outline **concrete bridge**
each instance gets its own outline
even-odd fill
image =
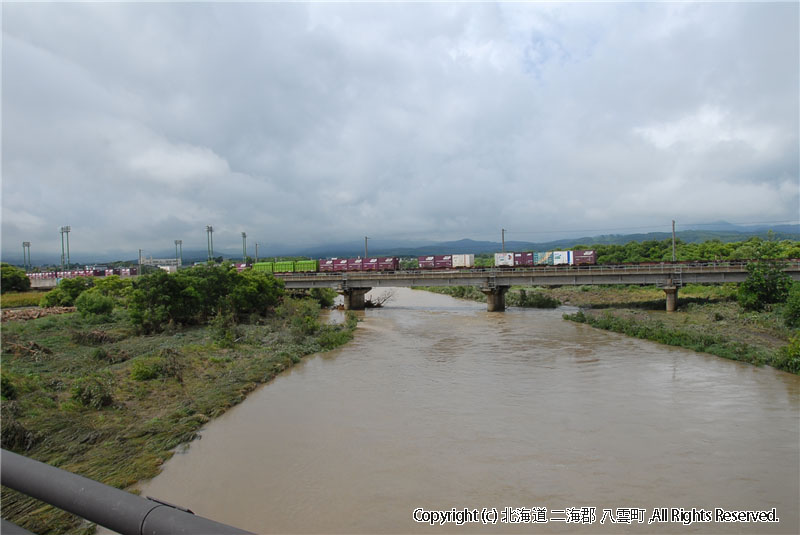
[[[275,275],[284,280],[286,289],[333,288],[344,296],[345,309],[359,310],[364,308],[366,293],[377,287],[454,286],[477,286],[487,297],[487,311],[501,311],[505,309],[505,294],[512,285],[527,286],[608,285],[622,284],[633,285],[656,285],[663,289],[666,295],[666,311],[676,311],[678,288],[690,283],[704,284],[708,283],[743,282],[748,274],[745,265],[717,265],[658,264],[654,265],[611,266],[541,266],[532,268],[448,270],[425,270],[382,272],[332,272],[285,274]],[[795,280],[800,281],[800,261],[791,261],[785,270]]]

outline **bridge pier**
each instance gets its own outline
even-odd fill
[[[486,294],[487,300],[487,311],[492,312],[499,312],[505,310],[505,293],[509,290],[510,286],[499,286],[492,288],[481,288],[482,293]]]
[[[345,310],[365,310],[365,296],[372,288],[358,288],[356,289],[352,289],[340,290],[339,293],[344,297],[344,306]]]
[[[666,295],[666,312],[675,312],[677,308],[678,288],[677,286],[672,285],[663,287]]]

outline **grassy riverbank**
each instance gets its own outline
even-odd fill
[[[156,475],[175,447],[194,439],[200,426],[243,400],[248,393],[309,354],[337,347],[351,339],[357,320],[349,314],[345,324],[333,326],[319,323],[319,306],[310,300],[298,301],[286,298],[273,314],[252,324],[235,325],[233,341],[220,334],[221,325],[188,326],[153,335],[137,334],[123,309],[105,320],[88,320],[75,313],[24,321],[12,321],[2,324],[2,447],[121,488]],[[53,533],[92,533],[94,527],[78,518],[4,488],[2,492],[3,517],[41,535]]]
[[[665,293],[657,287],[619,286],[586,286],[551,288],[530,288],[512,287],[507,296],[508,306],[519,306],[520,295],[537,296],[536,302],[555,302],[580,308],[579,313],[563,315],[566,319],[621,333],[758,365],[766,364],[793,373],[800,373],[800,331],[787,326],[778,309],[756,312],[743,310],[736,301],[736,284],[715,286],[688,285],[680,290],[677,313],[665,313]],[[478,301],[485,301],[485,297],[478,289],[470,287],[424,288],[430,291]]]

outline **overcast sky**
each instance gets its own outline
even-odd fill
[[[581,235],[670,229],[670,223],[798,221],[800,206],[798,170],[800,70],[797,3],[405,4],[336,3],[156,4],[16,4],[2,4],[2,253],[18,257],[22,241],[31,241],[32,254],[60,254],[60,226],[69,224],[72,260],[98,252],[133,259],[141,247],[146,252],[173,248],[173,239],[182,239],[184,249],[206,249],[206,225],[213,225],[215,249],[241,249],[241,231],[266,254],[275,244],[309,245],[353,239],[499,239],[501,227],[512,240],[546,241],[569,229],[592,230]]]

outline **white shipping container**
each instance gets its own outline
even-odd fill
[[[452,255],[452,265],[454,268],[459,267],[466,267],[466,268],[474,266],[474,254],[458,254],[456,255]]]
[[[554,251],[553,253],[554,265],[573,265],[573,251]]]
[[[510,253],[495,253],[495,266],[498,267],[504,266],[513,267],[514,263],[514,252]]]

